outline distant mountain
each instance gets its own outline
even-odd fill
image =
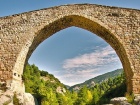
[[[69,91],[70,90],[78,91],[79,90],[85,85],[88,87],[94,87],[96,83],[101,83],[103,81],[108,79],[109,78],[113,78],[117,76],[123,72],[123,69],[119,69],[112,71],[98,76],[91,79],[87,80],[84,82],[80,84],[77,84],[73,86],[69,87]]]
[[[64,84],[64,86],[68,89],[72,86],[69,86]]]

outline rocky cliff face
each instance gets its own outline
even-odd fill
[[[24,105],[38,105],[38,104],[35,98],[29,93],[25,93],[24,96]]]
[[[34,97],[29,93],[14,93],[13,91],[7,90],[6,92],[2,92],[0,95],[0,105],[15,105],[15,103],[21,105],[38,105],[38,103],[36,102]]]
[[[11,84],[8,88],[5,82],[1,82],[0,85],[0,105],[15,105],[15,103],[18,103],[20,105],[38,105],[36,104],[35,103],[35,98],[29,93],[25,93],[25,87],[23,82],[15,80],[10,81],[11,83],[9,84]]]
[[[57,87],[56,92],[59,93],[64,94],[66,91],[66,89],[62,87],[58,86],[60,87]]]

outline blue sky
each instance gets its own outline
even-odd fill
[[[37,65],[40,69],[48,71],[50,73],[54,74],[59,80],[65,84],[69,85],[73,85],[79,83],[96,76],[122,67],[121,63],[118,57],[113,49],[103,40],[96,35],[90,32],[80,28],[75,27],[71,27],[60,31],[56,33],[46,40],[40,44],[37,48],[33,53],[29,60],[29,63]],[[19,13],[35,10],[45,8],[61,5],[70,4],[86,3],[112,6],[116,6],[130,8],[140,9],[140,1],[138,0],[114,0],[116,1],[110,0],[12,0],[11,2],[8,0],[0,0],[0,17],[6,16]]]

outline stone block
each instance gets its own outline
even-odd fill
[[[110,100],[110,104],[117,105],[121,105],[121,103],[127,102],[127,98],[125,97],[116,97],[118,98],[114,98]]]

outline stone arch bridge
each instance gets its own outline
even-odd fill
[[[132,92],[136,94],[140,94],[140,10],[124,8],[104,6],[92,4],[77,4],[73,5],[65,5],[49,8],[18,14],[10,16],[2,17],[0,19],[0,82],[6,82],[8,88],[17,91],[18,87],[22,85],[22,75],[24,67],[28,60],[28,59],[37,46],[43,41],[55,33],[63,29],[73,26],[79,27],[87,30],[94,33],[105,40],[105,41],[109,43],[116,52],[119,57],[121,61],[126,75],[127,81],[127,91]]]

